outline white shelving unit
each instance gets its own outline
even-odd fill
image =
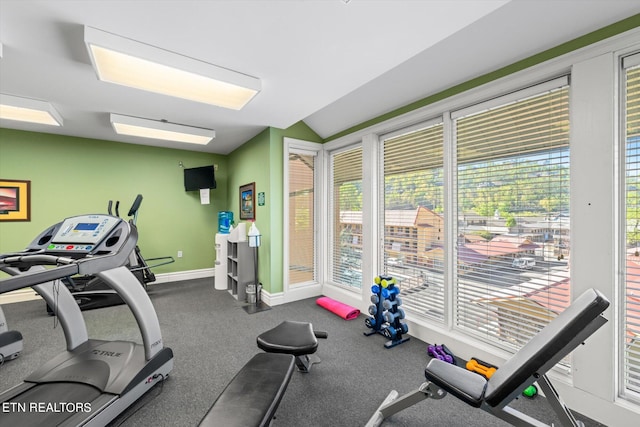
[[[246,302],[246,286],[255,280],[253,253],[253,249],[250,248],[247,241],[237,241],[239,242],[227,241],[227,290],[239,301]]]

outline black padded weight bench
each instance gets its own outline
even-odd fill
[[[328,334],[326,332],[314,331],[311,323],[306,322],[284,321],[277,326],[263,333],[257,337],[257,343],[258,347],[268,353],[276,353],[289,354],[295,356],[295,362],[300,372],[308,373],[313,364],[320,363],[320,359],[314,354],[318,347],[318,343],[317,338],[327,338]]]
[[[590,289],[579,297],[567,308],[498,369],[494,375],[488,380],[478,374],[437,359],[431,359],[425,370],[426,382],[421,385],[419,389],[400,397],[395,390],[390,393],[365,426],[369,427],[380,426],[384,419],[427,398],[441,399],[449,393],[470,405],[481,409],[515,426],[531,426],[540,427],[548,425],[508,406],[527,387],[537,382],[563,426],[584,426],[582,422],[576,420],[570,410],[562,401],[545,374],[549,370],[603,325],[608,321],[601,315],[609,305],[609,301],[598,291]]]
[[[311,323],[302,322],[285,321],[274,328],[261,334],[257,339],[258,346],[267,352],[257,354],[239,371],[218,397],[198,425],[205,427],[264,427],[269,426],[290,381],[295,365],[301,372],[308,372],[312,363],[319,363],[319,359],[314,360],[309,357],[317,350],[318,345],[317,338],[327,338],[327,332],[313,331]]]
[[[254,356],[235,376],[218,397],[202,420],[200,421],[199,426],[214,427],[265,427],[269,425],[285,392],[294,370],[294,355],[259,353]]]

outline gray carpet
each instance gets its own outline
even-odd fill
[[[403,394],[417,388],[424,380],[424,368],[429,359],[426,353],[427,344],[414,338],[396,348],[384,349],[386,339],[380,335],[364,336],[364,314],[355,320],[346,321],[317,306],[314,298],[275,307],[271,310],[250,315],[225,291],[215,291],[211,278],[175,283],[158,284],[150,287],[150,294],[160,320],[165,344],[173,349],[175,356],[175,367],[168,380],[112,424],[127,426],[194,426],[198,423],[218,395],[235,374],[258,350],[255,341],[257,335],[287,319],[312,322],[315,329],[328,331],[329,339],[321,340],[317,354],[323,362],[314,366],[309,374],[295,372],[272,425],[278,427],[323,426],[363,426],[392,388]],[[61,327],[55,328],[55,319],[47,315],[42,301],[31,301],[3,306],[10,328],[18,330],[24,335],[24,352],[19,358],[0,367],[0,388],[4,390],[22,380],[29,372],[66,348]],[[427,400],[387,419],[384,426],[498,426],[507,424],[479,410],[470,407],[450,395],[441,400]],[[84,312],[90,337],[102,339],[126,339],[142,342],[134,318],[125,305]],[[543,397],[532,399],[521,398],[513,405],[524,412],[548,423],[553,421],[550,408]],[[589,427],[602,425],[579,416]]]

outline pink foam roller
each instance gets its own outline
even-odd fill
[[[327,297],[321,297],[316,300],[317,304],[326,309],[341,317],[346,320],[352,320],[357,318],[360,314],[360,310],[340,302]]]

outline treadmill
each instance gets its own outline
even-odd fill
[[[122,298],[110,287],[94,275],[82,275],[67,278],[63,280],[75,299],[81,310],[87,310],[124,304]],[[127,267],[138,280],[139,284],[147,291],[147,284],[156,281],[155,275],[151,270],[152,268],[172,263],[175,261],[172,256],[151,258],[147,260],[143,257],[137,244],[129,256]],[[143,199],[142,195],[138,193],[127,215],[131,224],[136,227],[138,212]],[[119,200],[115,205],[115,216],[120,218],[119,209]],[[112,217],[112,201],[108,203],[108,214]],[[52,307],[47,304],[46,308],[48,314],[53,315]],[[150,266],[147,261],[155,263]]]
[[[137,242],[136,227],[117,217],[97,214],[71,217],[46,229],[23,251],[0,255],[0,268],[12,276],[0,281],[0,294],[31,286],[51,306],[58,317],[65,336],[66,350],[29,375],[23,382],[0,394],[0,404],[3,410],[0,420],[0,426],[105,426],[153,387],[167,377],[173,368],[173,353],[170,348],[164,347],[157,315],[149,297],[130,270],[125,265]],[[141,332],[143,344],[126,341],[108,341],[89,338],[82,314],[76,302],[66,286],[55,284],[59,280],[77,274],[92,274],[99,277],[120,295],[132,311]]]

